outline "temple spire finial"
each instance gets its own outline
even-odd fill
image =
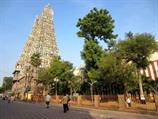
[[[46,12],[50,11],[53,16],[54,14],[54,12],[50,4],[48,2],[48,4],[44,6],[43,13]]]

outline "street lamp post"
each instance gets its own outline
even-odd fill
[[[93,86],[96,82],[97,81],[93,81],[90,83],[89,81],[91,95],[92,103],[93,105],[94,103],[94,99],[93,90]]]
[[[54,80],[56,84],[56,91],[55,92],[57,98],[57,84],[59,80],[58,78],[54,78]]]

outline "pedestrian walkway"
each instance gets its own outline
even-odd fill
[[[78,109],[70,107],[70,111],[66,112],[68,113],[63,113],[63,111],[62,106],[51,106],[48,110],[45,105],[36,104],[21,102],[7,103],[7,101],[0,100],[0,119],[157,119],[157,116],[152,115],[148,115],[131,113],[115,111],[110,111],[106,110],[103,112],[82,109]]]

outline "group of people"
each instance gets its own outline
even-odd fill
[[[8,103],[14,103],[12,102],[16,99],[15,98],[12,94],[12,96],[9,96],[8,99]]]
[[[14,103],[13,102],[15,99],[16,98],[12,95],[3,95],[2,98],[2,100],[7,100],[9,104],[10,103]]]
[[[126,98],[127,106],[127,107],[131,107],[131,101],[132,103],[131,94],[128,94]],[[144,95],[140,95],[140,103],[142,104],[146,104],[145,97]],[[154,99],[153,98],[155,97],[152,97],[152,102]]]
[[[61,101],[63,104],[63,110],[65,114],[69,109],[69,104],[70,98],[68,94],[65,94]],[[46,108],[49,108],[50,101],[51,99],[51,97],[48,93],[45,98]]]

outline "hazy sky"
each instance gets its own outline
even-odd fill
[[[54,11],[54,24],[57,43],[59,49],[60,55],[62,59],[67,60],[71,62],[76,66],[83,64],[83,62],[80,57],[80,52],[83,46],[83,39],[77,37],[76,33],[78,30],[76,26],[78,19],[84,16],[94,7],[100,8],[104,8],[108,10],[115,21],[115,27],[114,31],[119,35],[117,39],[123,39],[126,32],[131,31],[134,33],[138,33],[147,32],[152,33],[158,40],[158,0],[0,0],[0,85],[2,82],[2,77],[7,76],[12,76],[12,73],[17,60],[22,52],[25,43],[32,28],[35,19],[41,12],[44,6],[49,3],[52,7]]]

